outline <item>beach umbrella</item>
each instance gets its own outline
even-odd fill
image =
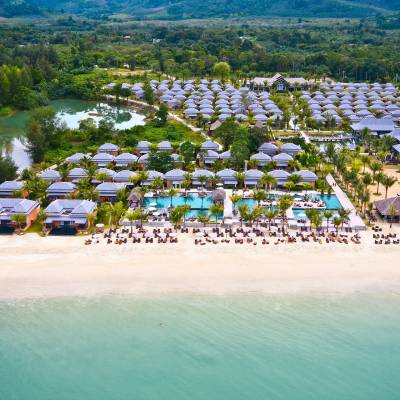
[[[171,228],[174,226],[169,222],[168,221],[164,223],[163,227],[167,229]]]

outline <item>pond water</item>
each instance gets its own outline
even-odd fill
[[[131,108],[111,106],[107,104],[95,102],[69,99],[51,101],[49,106],[57,112],[57,116],[70,128],[75,129],[79,127],[79,122],[90,117],[97,123],[102,119],[108,119],[114,122],[116,129],[127,129],[137,125],[145,125],[145,116],[136,112]],[[0,152],[4,155],[10,155],[20,169],[28,167],[32,164],[25,147],[25,128],[28,121],[32,114],[32,111],[20,111],[6,117],[0,117]]]

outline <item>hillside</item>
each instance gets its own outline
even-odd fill
[[[133,17],[146,18],[184,19],[193,18],[226,17],[236,16],[247,17],[328,17],[332,18],[341,17],[367,17],[379,14],[386,14],[400,10],[400,0],[205,0],[201,2],[197,0],[0,0],[0,16],[31,14],[42,10],[57,11],[61,10],[72,13],[89,16],[96,16],[101,14],[112,15],[123,13]]]

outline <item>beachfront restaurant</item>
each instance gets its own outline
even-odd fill
[[[87,219],[89,215],[94,213],[97,207],[95,202],[87,200],[79,200],[59,199],[52,202],[45,210],[47,216],[45,223],[46,228],[54,233],[66,233],[68,234],[75,233],[80,230],[86,229],[88,227],[88,223]]]
[[[381,200],[375,201],[375,206],[377,211],[381,217],[389,221],[391,218],[391,211],[394,210],[394,215],[393,222],[396,221],[400,221],[400,195],[397,196]]]
[[[16,191],[19,191],[23,189],[23,183],[19,181],[6,181],[0,184],[0,198],[8,198],[13,196]]]
[[[40,209],[39,202],[26,199],[16,198],[0,198],[0,232],[6,233],[10,233],[14,231],[16,225],[13,220],[13,216],[17,215],[22,215],[25,217],[25,221],[21,227],[27,229],[34,222],[38,215]]]
[[[75,184],[71,182],[54,182],[46,189],[46,193],[47,199],[51,201],[54,200],[59,199],[63,199],[71,195],[75,192],[76,188]]]

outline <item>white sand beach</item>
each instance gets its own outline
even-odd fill
[[[105,294],[149,294],[206,293],[219,294],[251,292],[276,293],[351,293],[361,291],[400,291],[400,246],[377,246],[372,244],[372,233],[364,233],[361,245],[302,243],[261,246],[226,244],[195,246],[191,237],[187,235],[180,235],[179,244],[129,244],[119,245],[101,243],[85,247],[83,237],[40,237],[34,234],[22,236],[0,236],[0,299],[39,298],[61,296],[91,296]]]

